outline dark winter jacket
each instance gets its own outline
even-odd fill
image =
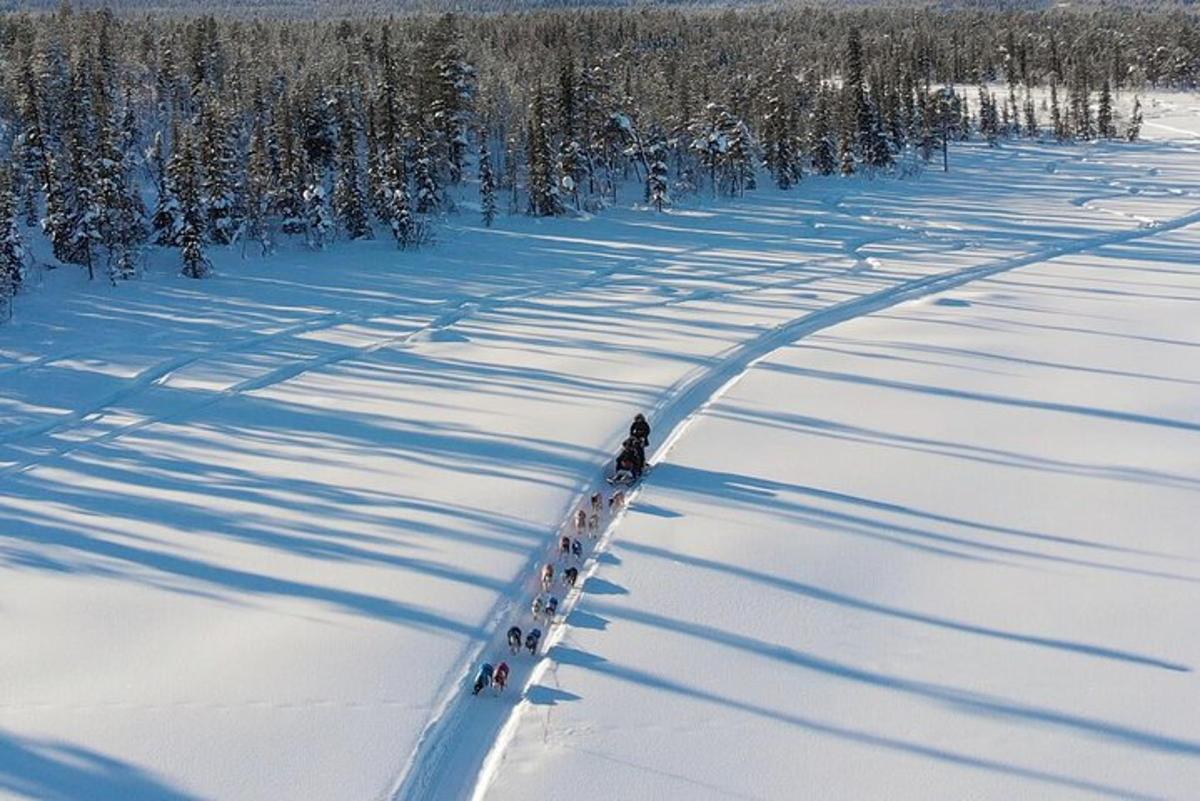
[[[640,440],[647,441],[651,432],[648,422],[644,420],[635,420],[630,427],[630,435]]]

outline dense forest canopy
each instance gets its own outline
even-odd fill
[[[266,253],[280,237],[295,237],[312,247],[387,232],[402,248],[419,246],[470,181],[488,225],[501,209],[548,216],[616,200],[618,189],[634,181],[642,200],[660,209],[681,192],[746,192],[764,175],[785,189],[809,173],[889,172],[934,157],[949,139],[1047,135],[1062,140],[1137,136],[1138,113],[1120,120],[1113,94],[1153,87],[1194,88],[1200,80],[1200,17],[1181,9],[1136,10],[1101,7],[1037,10],[908,7],[831,9],[792,7],[530,10],[507,13],[275,17],[118,13],[63,6],[52,12],[0,15],[0,153],[8,163],[0,179],[0,300],[16,293],[28,260],[20,238],[36,225],[52,245],[54,258],[117,281],[136,276],[147,244],[179,249],[187,276],[207,274],[206,247],[253,244]]]

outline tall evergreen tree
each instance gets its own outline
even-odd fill
[[[367,203],[361,185],[359,174],[358,129],[350,102],[344,96],[339,105],[339,143],[337,173],[333,197],[333,207],[338,223],[350,239],[371,238],[372,232],[368,217]]]
[[[1140,98],[1135,96],[1133,105],[1126,131],[1126,140],[1130,142],[1137,141],[1140,136],[1140,132],[1143,121],[1143,114],[1141,110]]]
[[[482,219],[486,227],[491,227],[497,215],[496,194],[496,184],[490,151],[488,145],[488,134],[485,129],[480,136],[479,163],[480,202]]]
[[[236,148],[236,134],[224,104],[215,96],[210,96],[204,104],[200,122],[199,156],[202,173],[201,188],[207,215],[207,234],[214,243],[225,245],[234,242],[241,233],[244,213],[241,194],[242,188],[240,161]]]
[[[1109,78],[1105,77],[1101,85],[1097,111],[1097,133],[1100,138],[1111,139],[1117,135],[1113,121],[1112,94]]]
[[[528,179],[529,213],[534,216],[554,216],[562,213],[563,209],[558,187],[554,175],[554,163],[548,121],[546,116],[544,94],[540,88],[535,95],[529,121],[528,152],[529,175]]]
[[[812,113],[809,150],[813,170],[820,175],[833,175],[838,169],[837,157],[832,139],[832,127],[830,123],[830,106],[827,93],[821,89]]]
[[[11,319],[14,300],[24,281],[27,258],[17,222],[16,211],[16,199],[12,193],[13,169],[9,168],[0,173],[0,319]],[[17,169],[22,169],[22,165],[17,165]]]
[[[206,215],[202,198],[201,180],[193,133],[181,130],[176,139],[170,166],[170,182],[174,189],[179,206],[181,223],[175,245],[180,249],[182,261],[182,274],[187,277],[197,279],[209,277],[211,266],[204,249],[204,233],[206,226]]]
[[[332,237],[336,226],[330,211],[324,182],[318,170],[314,169],[302,193],[303,209],[305,224],[305,241],[307,246],[314,249],[323,249]]]
[[[649,167],[646,190],[647,202],[660,212],[670,203],[668,187],[668,167],[666,163],[665,143],[659,138],[655,138],[648,147],[649,161]]]
[[[253,241],[259,244],[261,255],[267,255],[273,250],[271,231],[272,188],[272,170],[265,126],[261,118],[255,123],[250,142],[246,174],[245,201],[246,223],[246,241]]]

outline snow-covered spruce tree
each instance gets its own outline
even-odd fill
[[[980,132],[990,146],[996,146],[1001,132],[1001,124],[995,99],[981,84],[978,89],[980,109],[979,114],[979,122]]]
[[[790,101],[794,93],[790,78],[780,65],[772,75],[770,92],[767,98],[767,112],[764,119],[763,134],[764,163],[779,189],[788,190],[794,182],[797,163],[793,149],[794,137],[794,118],[791,112]]]
[[[389,204],[384,156],[385,148],[377,121],[379,114],[379,105],[373,101],[368,107],[366,117],[367,122],[366,135],[367,170],[367,195],[370,204],[370,208],[376,219],[386,223],[386,210]]]
[[[740,134],[738,121],[720,104],[709,102],[700,117],[689,126],[689,148],[695,155],[699,164],[706,173],[714,197],[723,190],[729,194],[737,194],[738,188],[734,181],[741,175],[741,166],[734,167],[735,157],[730,154],[733,144],[731,137]],[[748,150],[740,140],[736,161],[746,157]]]
[[[0,171],[0,319],[11,319],[14,300],[24,281],[27,258],[17,222],[16,211],[16,200],[12,191],[13,168]],[[17,169],[23,168],[18,164]]]
[[[1036,109],[1031,90],[1026,88],[1024,104],[1024,127],[1025,133],[1028,138],[1036,138],[1039,133],[1039,122]]]
[[[1100,138],[1109,139],[1115,138],[1116,132],[1113,120],[1112,95],[1110,81],[1106,76],[1102,81],[1098,103],[1096,120],[1097,134]]]
[[[424,144],[430,160],[429,169],[435,182],[444,171],[445,180],[452,184],[460,183],[469,143],[468,139],[475,93],[475,70],[464,57],[457,17],[445,13],[433,26],[417,53],[416,108],[423,110],[422,126],[427,136]]]
[[[19,138],[21,159],[19,166],[21,173],[21,182],[26,188],[26,196],[22,202],[26,225],[36,225],[40,218],[37,200],[37,192],[45,192],[50,183],[47,132],[43,121],[42,94],[39,80],[35,72],[34,62],[32,58],[21,61],[19,105],[18,109],[24,127]]]
[[[320,250],[332,239],[336,226],[334,219],[330,211],[323,178],[318,170],[313,170],[302,194],[304,207],[305,231],[305,243],[310,248]]]
[[[255,125],[250,140],[246,177],[245,195],[246,237],[244,242],[254,241],[259,244],[261,255],[268,255],[273,250],[273,240],[271,234],[272,184],[272,171],[266,129],[260,116]]]
[[[164,162],[161,171],[161,181],[158,187],[156,206],[151,220],[152,236],[156,244],[177,248],[184,223],[182,209],[179,202],[175,181],[181,166],[182,155],[177,144],[170,159]],[[157,132],[153,153],[163,153],[162,134]],[[178,144],[180,136],[179,127],[175,126],[172,141]]]
[[[560,147],[557,163],[557,171],[559,184],[563,193],[569,195],[576,209],[580,209],[580,188],[587,174],[586,162],[580,144],[573,139],[563,141]]]
[[[837,157],[832,139],[831,110],[828,94],[823,87],[819,91],[811,116],[809,128],[809,146],[808,150],[813,170],[820,175],[833,175],[838,170]]]
[[[489,227],[493,224],[497,214],[496,191],[496,182],[488,142],[489,134],[485,128],[480,134],[479,163],[480,207],[482,220],[485,226]]]
[[[85,149],[83,141],[76,141],[71,150],[71,176],[74,181],[73,201],[69,207],[67,222],[70,261],[86,268],[89,280],[94,280],[98,248],[102,243],[101,221],[103,212],[100,196],[97,163],[93,153]]]
[[[557,169],[559,181],[564,193],[569,194],[576,209],[581,209],[580,191],[588,192],[591,185],[591,159],[581,134],[582,120],[579,102],[579,87],[573,62],[568,57],[560,69],[556,112],[557,116],[556,133],[560,142]]]
[[[223,103],[213,94],[204,101],[200,122],[199,156],[203,179],[201,185],[203,200],[207,215],[207,235],[215,244],[226,245],[235,241],[240,234],[243,224],[241,161],[236,150],[236,133]]]
[[[848,176],[853,175],[856,171],[856,164],[854,148],[854,132],[849,126],[843,125],[840,132],[839,143],[839,149],[840,171],[841,175]]]
[[[723,181],[730,196],[742,196],[745,190],[752,190],[756,188],[755,165],[761,160],[758,145],[747,123],[731,114],[726,114],[721,121],[721,134],[726,144],[722,167]]]
[[[661,137],[654,137],[647,148],[649,167],[646,190],[647,202],[660,212],[670,203],[668,187],[668,167],[666,161],[666,144]]]
[[[388,214],[391,230],[399,248],[404,249],[417,246],[420,242],[420,230],[417,222],[413,217],[411,199],[407,183],[403,183],[393,190],[393,195]]]
[[[1062,112],[1059,102],[1057,86],[1057,82],[1051,82],[1050,87],[1050,104],[1051,124],[1054,136],[1058,142],[1066,142],[1070,137],[1067,128],[1066,120]]]
[[[860,140],[862,144],[864,162],[874,170],[882,170],[891,166],[893,159],[885,129],[885,124],[876,105],[872,102],[868,104],[867,117],[867,129],[862,134]]]
[[[290,105],[285,98],[281,99],[282,112],[277,115],[277,138],[280,149],[280,168],[278,182],[274,195],[275,215],[280,219],[282,232],[289,235],[305,235],[308,227],[304,195],[310,170],[306,150],[301,139],[293,128]]]
[[[920,126],[918,150],[923,161],[928,162],[932,159],[934,151],[939,142],[940,132],[939,108],[936,97],[927,85],[919,100]]]
[[[528,179],[529,213],[534,216],[556,216],[564,212],[555,174],[553,152],[551,148],[550,132],[546,115],[544,95],[540,87],[535,96],[529,120],[528,147]]]
[[[610,159],[612,152],[609,148],[609,127],[610,113],[608,95],[609,87],[606,75],[602,67],[594,66],[580,70],[575,90],[578,129],[577,137],[582,147],[587,169],[588,195],[611,194],[615,197],[615,187],[610,191],[602,183],[611,177],[612,165]]]
[[[367,202],[363,192],[359,175],[358,128],[351,103],[343,94],[338,106],[339,130],[339,143],[337,163],[337,174],[333,197],[333,208],[338,224],[350,239],[369,238],[373,236],[368,217]]]
[[[114,285],[120,280],[129,280],[136,276],[140,259],[140,249],[148,234],[144,220],[145,210],[136,187],[136,177],[131,174],[126,156],[120,151],[119,140],[120,132],[102,118],[99,123],[97,147],[99,154],[97,173],[97,189],[100,205],[99,231],[101,243],[107,254],[107,275]]]
[[[519,212],[519,183],[518,179],[520,146],[516,136],[510,136],[505,139],[503,186],[508,192],[508,214],[513,215]]]
[[[180,249],[182,262],[181,274],[188,278],[199,279],[209,277],[212,268],[204,249],[204,234],[207,218],[203,205],[201,183],[194,135],[189,131],[181,130],[176,137],[171,162],[171,183],[174,188],[180,211],[181,225],[174,244]]]
[[[1095,139],[1096,135],[1090,100],[1091,92],[1087,72],[1082,63],[1075,67],[1070,95],[1071,125],[1073,135],[1077,138],[1085,140]]]
[[[443,200],[442,193],[436,177],[437,169],[434,160],[434,147],[431,135],[421,136],[416,145],[412,167],[416,209],[417,213],[424,215],[434,214],[441,209]]]
[[[1134,102],[1126,129],[1125,135],[1126,141],[1133,142],[1139,140],[1141,127],[1143,123],[1143,114],[1141,109],[1140,98],[1135,95]]]
[[[861,31],[857,26],[852,26],[847,33],[847,39],[844,80],[842,87],[845,120],[843,124],[848,130],[852,150],[861,162],[868,162],[868,140],[872,126],[870,111],[866,95]],[[845,175],[845,157],[843,153],[843,172]]]

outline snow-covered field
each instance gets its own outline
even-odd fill
[[[1195,637],[1200,548],[1186,536],[1196,515],[1200,384],[1194,303],[1200,298],[1200,99],[1179,96],[1147,109],[1149,143],[1068,148],[1030,143],[956,149],[953,172],[906,180],[808,180],[797,190],[666,214],[616,209],[590,221],[506,219],[491,231],[459,223],[417,257],[378,243],[258,261],[223,255],[219,279],[197,284],[161,271],[115,291],[57,270],[0,331],[0,618],[0,797],[49,799],[234,799],[681,798],[1186,796],[1200,781]],[[516,659],[514,679],[530,691],[472,699],[463,689],[479,658],[500,656],[495,633],[526,617],[535,571],[582,495],[592,490],[634,410],[648,410],[657,435],[678,434],[629,513],[606,531],[582,592],[545,660]]]

